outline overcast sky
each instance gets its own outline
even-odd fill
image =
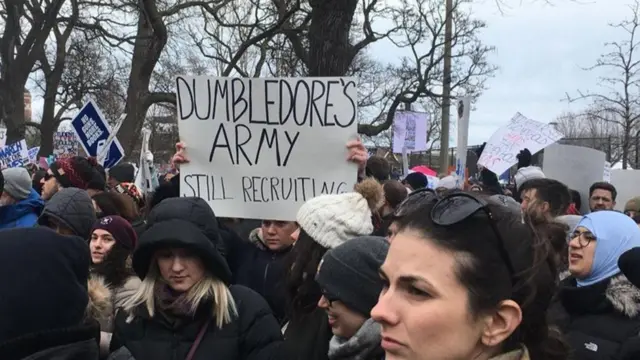
[[[498,127],[504,124],[518,111],[526,116],[545,123],[550,122],[563,111],[581,109],[585,104],[568,104],[563,100],[566,91],[575,94],[577,89],[588,90],[598,89],[596,75],[580,69],[592,64],[603,51],[605,42],[624,38],[624,34],[606,25],[612,22],[618,22],[630,14],[628,6],[632,0],[584,0],[577,2],[566,0],[552,0],[554,5],[545,4],[545,0],[503,0],[514,5],[510,8],[505,8],[503,13],[499,12],[494,0],[479,0],[474,2],[473,13],[489,25],[480,37],[488,44],[497,47],[490,59],[499,69],[495,77],[489,80],[488,89],[480,98],[470,119],[469,144],[477,144],[486,140]],[[396,61],[399,53],[388,43],[380,42],[373,45],[371,54],[383,61]],[[34,115],[40,117],[42,101],[40,97],[34,101]],[[455,132],[450,138],[455,142]]]
[[[473,12],[477,17],[487,22],[488,26],[481,37],[486,44],[496,46],[496,51],[491,57],[491,61],[500,68],[495,77],[489,80],[488,89],[480,98],[470,116],[469,144],[477,144],[487,140],[498,127],[504,124],[518,111],[530,118],[547,123],[564,111],[581,109],[585,103],[569,105],[563,100],[566,91],[574,95],[577,89],[597,90],[596,74],[585,72],[582,68],[592,65],[603,51],[605,42],[624,39],[623,33],[606,25],[621,20],[630,15],[629,5],[633,0],[583,0],[579,3],[566,0],[551,0],[555,5],[546,5],[543,0],[502,0],[514,5],[501,14],[495,4],[495,0],[482,0],[474,3]],[[373,54],[386,58],[390,57],[389,44],[374,44]],[[452,134],[451,139],[454,143],[456,134]]]

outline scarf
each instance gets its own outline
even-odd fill
[[[192,310],[192,306],[187,298],[187,292],[179,293],[173,290],[167,285],[162,283],[155,286],[155,298],[157,306],[162,311],[178,316],[188,316],[193,317],[195,314],[195,310]]]
[[[510,352],[493,357],[489,360],[530,360],[530,356],[526,347],[522,345],[520,349],[517,349]]]
[[[329,347],[328,356],[330,360],[368,360],[374,358],[383,358],[384,352],[380,346],[381,338],[381,326],[372,319],[368,319],[361,327],[354,336],[348,339],[341,338],[334,335],[330,340]]]

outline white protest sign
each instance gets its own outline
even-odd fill
[[[1,169],[17,167],[21,167],[29,163],[29,155],[27,145],[24,139],[20,141],[0,148],[0,165]]]
[[[533,154],[556,142],[564,136],[552,126],[529,119],[519,113],[516,114],[507,125],[497,130],[488,141],[484,150],[477,163],[483,166],[499,176],[512,166],[517,163],[516,155],[522,150],[526,148]]]
[[[605,161],[604,166],[603,177],[603,181],[611,183],[611,163],[607,161]]]
[[[429,113],[409,111],[398,111],[394,114],[393,135],[393,153],[402,153],[405,148],[407,153],[425,151],[427,150],[427,133],[429,117]]]
[[[640,170],[629,170],[615,169],[611,171],[611,184],[616,188],[617,192],[616,204],[614,208],[619,211],[623,211],[627,201],[635,197],[640,196],[640,188],[637,186],[640,182]]]
[[[357,87],[355,78],[221,78],[201,76],[176,77],[178,118],[180,140],[186,143],[186,152],[191,162],[181,165],[180,196],[195,196],[205,199],[219,217],[265,219],[293,221],[301,204],[317,195],[351,192],[357,179],[356,165],[346,161],[346,142],[357,134]]]
[[[570,188],[579,192],[582,200],[582,209],[578,209],[583,213],[588,213],[589,209],[588,200],[589,196],[588,192],[590,187],[593,183],[602,181],[602,173],[606,156],[603,152],[590,148],[569,145],[557,144],[553,144],[544,150],[543,163],[543,171],[546,177],[560,181]]]
[[[5,128],[0,128],[0,147],[4,147],[6,145],[7,133],[7,129]]]
[[[34,147],[29,149],[28,150],[28,154],[29,162],[35,164],[37,164],[37,159],[40,148],[41,147]]]
[[[462,189],[465,181],[468,141],[469,120],[470,114],[471,98],[467,96],[458,101],[458,106],[457,110],[458,114],[457,135],[456,154],[456,187]]]
[[[140,152],[139,165],[135,181],[136,186],[145,194],[153,192],[153,187],[151,177],[151,171],[150,166],[153,165],[149,163],[146,158],[146,154],[149,150],[149,142],[151,131],[148,129],[142,129],[143,138],[141,147]]]

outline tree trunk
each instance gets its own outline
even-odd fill
[[[47,83],[44,96],[43,112],[42,119],[40,126],[40,147],[39,156],[50,156],[53,152],[53,135],[57,128],[57,125],[55,117],[56,95],[57,87],[50,86],[50,79],[47,79]]]
[[[6,143],[9,144],[22,140],[24,138],[25,130],[25,118],[24,114],[25,110],[24,99],[24,84],[17,84],[18,81],[10,81],[15,79],[10,79],[7,82],[6,88],[1,90],[2,92],[2,105],[2,113],[5,114],[5,125],[7,128],[7,139]]]
[[[309,76],[345,76],[354,58],[353,48],[350,42],[350,30],[358,1],[354,0],[310,0],[312,18],[308,32],[309,44],[308,62]]]
[[[146,115],[148,109],[152,104],[149,100],[149,87],[154,69],[167,42],[167,36],[166,32],[160,32],[155,31],[143,10],[139,15],[137,37],[134,45],[125,110],[127,116],[117,136],[123,147],[126,157],[130,156],[141,138],[141,131]]]

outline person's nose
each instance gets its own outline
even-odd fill
[[[387,291],[384,291],[380,294],[378,302],[374,307],[371,312],[371,318],[375,321],[383,325],[396,325],[399,321],[399,317],[398,313],[394,307],[393,302],[393,293],[387,289]]]
[[[323,294],[319,300],[317,306],[322,309],[326,309],[330,306],[329,302]]]
[[[184,259],[183,258],[179,256],[175,256],[173,259],[171,270],[174,272],[179,273],[185,269]]]

